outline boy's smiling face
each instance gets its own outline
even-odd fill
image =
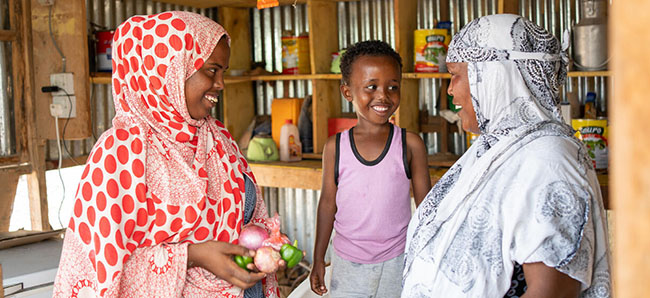
[[[400,98],[401,71],[399,66],[393,58],[388,56],[375,56],[365,55],[357,58],[352,64],[350,76],[347,83],[341,85],[341,92],[348,101],[353,103],[359,121],[366,121],[377,124],[382,124],[386,123],[399,106]]]

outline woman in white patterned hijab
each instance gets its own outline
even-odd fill
[[[409,225],[402,297],[518,297],[524,292],[541,297],[611,297],[609,259],[604,210],[597,177],[584,147],[573,135],[573,130],[563,122],[559,109],[558,89],[566,77],[566,54],[556,38],[540,27],[517,15],[493,15],[476,19],[464,27],[451,42],[447,59],[452,78],[448,92],[454,96],[454,102],[463,107],[459,113],[465,130],[479,133],[480,137],[437,183],[416,211]]]

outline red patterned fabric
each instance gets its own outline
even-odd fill
[[[185,81],[201,67],[222,36],[228,37],[224,29],[212,20],[190,12],[166,12],[157,15],[131,17],[116,29],[112,52],[113,71],[112,80],[116,113],[112,128],[106,131],[95,144],[81,178],[54,288],[54,297],[241,297],[243,291],[216,277],[202,268],[187,269],[187,244],[213,240],[236,243],[243,222],[244,175],[253,176],[247,163],[230,134],[222,124],[209,116],[200,120],[192,119],[187,110],[184,93]],[[267,215],[262,199],[257,201],[253,221],[264,223]],[[274,275],[264,280],[267,297],[276,297],[278,293]]]

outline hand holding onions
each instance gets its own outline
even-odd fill
[[[240,256],[235,256],[235,261],[241,268],[248,269],[248,264],[253,262],[258,270],[265,273],[273,273],[278,270],[281,259],[290,268],[296,265],[304,257],[304,252],[300,251],[296,246],[296,242],[291,246],[288,237],[280,232],[280,219],[277,214],[272,218],[268,219],[267,225],[271,231],[270,236],[267,232],[266,229],[253,223],[244,226],[240,234],[239,244],[249,249],[256,251],[253,258]]]

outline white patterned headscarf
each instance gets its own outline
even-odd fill
[[[494,133],[503,135],[523,124],[530,124],[547,120],[563,122],[559,108],[559,89],[566,77],[567,63],[566,44],[562,48],[556,38],[544,29],[525,19],[515,15],[495,15],[477,19],[468,24],[454,38],[449,47],[447,62],[467,62],[472,98],[481,133]],[[511,34],[503,34],[503,30],[495,30],[495,28],[507,29]]]
[[[442,294],[446,297],[503,297],[509,290],[515,264],[541,262],[581,282],[583,297],[610,297],[610,279],[604,209],[597,177],[582,145],[573,135],[573,129],[564,123],[559,108],[559,89],[566,77],[566,48],[544,29],[517,15],[501,14],[479,18],[466,25],[453,39],[449,47],[447,62],[467,62],[470,92],[481,135],[462,157],[455,163],[433,188],[416,211],[409,225],[405,263],[403,297],[425,297]]]

